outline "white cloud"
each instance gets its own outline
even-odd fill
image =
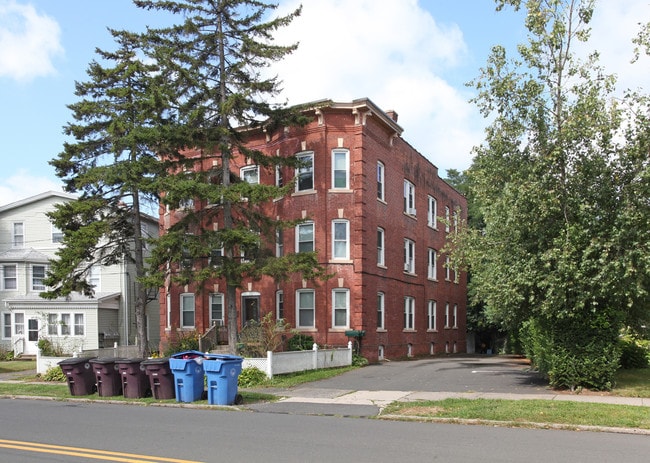
[[[441,78],[441,73],[461,63],[468,53],[462,34],[457,25],[441,25],[414,0],[320,0],[316,2],[303,2],[302,15],[276,34],[276,44],[289,44],[299,40],[299,49],[272,68],[283,82],[283,95],[292,105],[327,98],[337,101],[350,101],[356,98],[368,97],[384,110],[394,109],[399,115],[398,123],[404,128],[403,138],[441,169],[441,176],[447,168],[466,169],[471,161],[470,149],[482,136],[481,120],[468,102],[464,89],[457,89]],[[298,6],[298,0],[286,0],[278,14],[285,14]]]
[[[0,179],[0,205],[4,205],[48,191],[62,191],[62,185],[53,181],[50,177],[37,177],[32,175],[25,169],[21,169],[14,174],[7,178]]]
[[[19,4],[12,0],[0,0],[0,77],[4,76],[20,81],[28,81],[36,77],[54,73],[55,69],[51,59],[64,52],[60,40],[60,28],[56,21],[45,15],[39,15],[33,6]]]

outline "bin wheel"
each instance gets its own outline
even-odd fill
[[[241,394],[237,394],[235,398],[235,403],[236,405],[240,405],[244,403],[243,398]]]

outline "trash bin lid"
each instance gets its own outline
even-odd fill
[[[142,361],[142,365],[156,365],[165,364],[169,363],[169,358],[167,357],[163,357],[165,358],[153,358]]]
[[[94,359],[93,357],[72,357],[60,361],[59,360],[58,365],[75,365],[87,362]]]
[[[204,355],[207,355],[202,352],[193,350],[189,350],[189,351],[180,352],[172,355],[171,358],[176,359],[187,359],[202,358],[206,356]]]
[[[116,363],[123,364],[133,364],[140,363],[144,361],[144,359],[140,358],[122,358],[116,360]]]
[[[112,364],[120,361],[124,359],[118,358],[108,357],[104,357],[102,358],[97,358],[89,359],[90,363],[97,364]]]

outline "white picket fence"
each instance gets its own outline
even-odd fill
[[[348,366],[352,365],[352,343],[349,342],[347,348],[327,349],[319,349],[317,344],[313,344],[313,349],[305,351],[275,352],[267,351],[267,358],[244,358],[242,368],[255,367],[264,372],[268,378],[273,378],[274,375],[318,369]]]

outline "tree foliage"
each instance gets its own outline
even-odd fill
[[[643,96],[629,92],[622,99],[613,99],[614,79],[598,66],[597,52],[582,60],[572,54],[576,41],[587,41],[594,4],[588,0],[498,0],[497,9],[505,7],[525,8],[529,42],[518,46],[518,56],[512,60],[501,45],[494,47],[485,68],[472,84],[479,92],[474,101],[485,116],[492,118],[484,144],[476,149],[474,162],[467,174],[484,225],[458,234],[454,258],[471,267],[474,297],[485,303],[487,315],[513,333],[526,326],[521,335],[529,354],[555,386],[609,388],[618,363],[617,337],[622,326],[641,327],[649,316],[650,253],[649,226],[650,221],[648,100]]]

